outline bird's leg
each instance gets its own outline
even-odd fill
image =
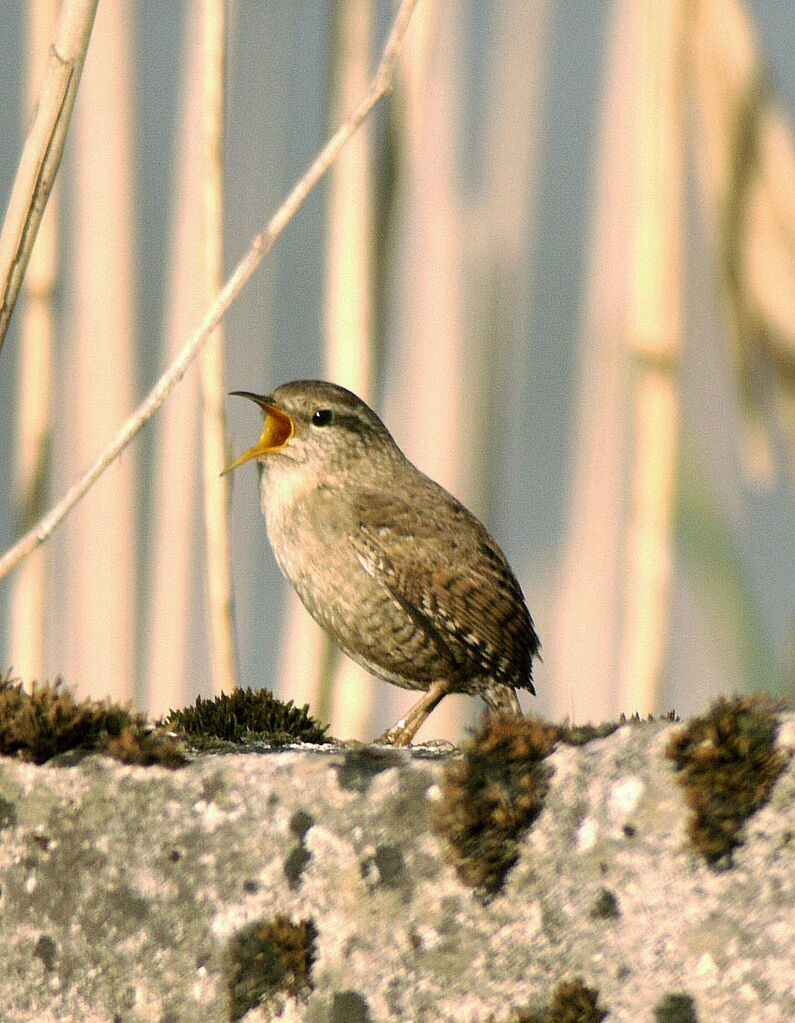
[[[375,741],[379,743],[398,746],[408,746],[419,729],[433,710],[450,691],[450,683],[445,680],[440,680],[431,685],[427,693],[411,707],[409,712]]]

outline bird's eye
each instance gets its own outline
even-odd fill
[[[333,424],[334,416],[333,410],[329,409],[318,409],[313,413],[312,420],[312,425],[319,427],[327,426]]]

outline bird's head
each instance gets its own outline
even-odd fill
[[[373,467],[390,463],[396,454],[402,458],[390,435],[377,415],[353,393],[337,385],[321,381],[295,381],[283,385],[270,394],[262,396],[240,390],[231,394],[250,399],[261,407],[265,416],[263,431],[258,443],[238,457],[223,472],[229,472],[254,459],[262,464],[290,464],[294,467],[302,465],[314,472],[332,473],[358,460]]]

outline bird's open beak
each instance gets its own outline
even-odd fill
[[[223,470],[222,475],[228,473],[246,463],[283,449],[295,433],[295,426],[291,417],[276,406],[271,398],[254,394],[250,392],[231,392],[231,396],[240,396],[250,399],[260,406],[265,411],[265,419],[263,432],[257,444],[241,455],[227,467]]]

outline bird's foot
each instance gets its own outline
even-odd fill
[[[380,736],[374,740],[374,744],[391,746],[404,747],[409,746],[414,735],[417,729],[410,731],[406,730],[405,719],[401,719],[395,725],[388,729]]]
[[[416,733],[436,706],[450,691],[450,684],[446,681],[436,681],[429,689],[410,709],[407,714],[375,741],[380,744],[399,746],[409,746]]]

